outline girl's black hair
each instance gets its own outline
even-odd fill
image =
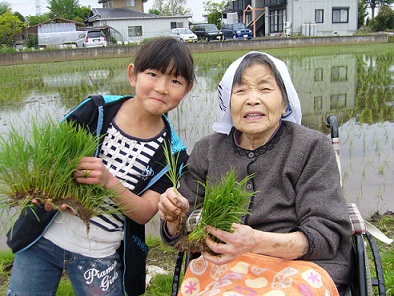
[[[142,72],[148,69],[156,69],[163,73],[170,73],[176,76],[183,76],[189,84],[194,82],[195,78],[194,69],[194,63],[193,58],[187,46],[183,43],[171,37],[159,37],[148,42],[143,45],[138,52],[134,61],[134,68],[136,73]]]
[[[282,78],[280,73],[277,69],[275,65],[272,61],[267,55],[259,53],[250,53],[244,57],[237,69],[234,75],[233,86],[242,84],[242,76],[246,68],[252,65],[259,64],[267,65],[272,71],[274,75],[277,84],[282,94],[283,99],[286,104],[290,103],[289,102],[285,85]]]

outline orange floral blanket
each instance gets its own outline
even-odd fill
[[[280,296],[289,295],[294,296],[298,295],[307,296],[313,295],[334,296],[338,296],[338,292],[334,283],[326,271],[319,266],[312,262],[297,260],[288,260],[248,253],[240,257],[236,260],[228,264],[222,265],[216,265],[211,263],[200,257],[191,261],[188,267],[177,296],[211,296],[215,295],[236,296]]]

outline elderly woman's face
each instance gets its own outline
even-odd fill
[[[274,75],[269,66],[262,64],[252,64],[246,68],[242,76],[242,84],[233,86],[230,105],[231,109],[232,118],[235,128],[242,132],[247,136],[259,137],[268,140],[276,130],[283,114],[285,114],[286,106],[283,99],[282,94],[276,82]]]

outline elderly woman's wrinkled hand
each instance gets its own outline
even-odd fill
[[[205,228],[208,232],[218,239],[224,243],[219,243],[213,240],[211,236],[208,235],[206,239],[206,244],[216,255],[208,252],[204,252],[203,255],[205,259],[215,264],[219,265],[228,263],[232,261],[242,255],[249,252],[253,252],[255,244],[255,231],[249,226],[234,223],[232,227],[234,231],[232,233],[225,231],[209,226]]]

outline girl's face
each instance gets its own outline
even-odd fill
[[[281,93],[271,69],[266,65],[258,63],[250,65],[246,68],[242,76],[242,83],[239,85],[234,85],[232,91],[230,102],[232,118],[235,128],[240,131],[248,138],[254,139],[265,144],[271,137],[278,127],[282,116],[285,112],[286,106]]]
[[[163,73],[155,69],[146,69],[145,71],[137,73],[134,72],[134,65],[130,64],[128,68],[128,75],[131,86],[135,88],[135,98],[141,102],[143,108],[148,112],[156,115],[160,115],[169,111],[177,107],[185,95],[189,92],[192,87],[192,84],[185,80],[185,78],[181,76],[176,76],[170,73]]]

